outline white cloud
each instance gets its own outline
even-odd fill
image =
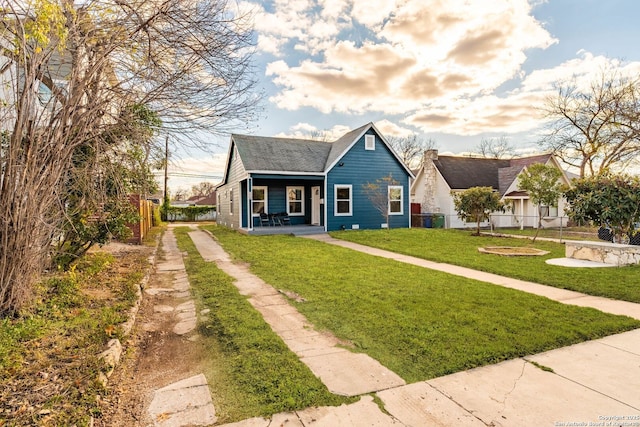
[[[254,9],[255,13],[254,27],[259,36],[258,43],[258,49],[276,56],[283,56],[282,48],[291,42],[296,49],[303,52],[315,54],[321,52],[351,21],[347,13],[348,2],[341,0],[274,0],[273,5],[273,11],[268,11],[260,4],[256,4]]]
[[[412,130],[405,127],[402,127],[393,122],[386,119],[384,119],[375,123],[376,127],[384,136],[403,137],[407,137],[411,135],[417,133]]]
[[[320,129],[308,123],[298,123],[290,128],[290,131],[278,133],[275,137],[289,138],[310,139],[320,140],[328,142],[334,141],[342,136],[351,130],[348,126],[342,125],[336,125],[328,129]]]
[[[314,126],[308,123],[297,123],[299,124],[295,125],[290,129],[297,131],[309,132],[309,133],[318,131],[317,127]]]
[[[553,83],[574,81],[580,88],[587,88],[591,82],[598,78],[604,72],[617,71],[621,77],[626,76],[633,78],[637,78],[640,73],[640,62],[623,63],[617,59],[613,59],[603,56],[596,56],[585,50],[577,52],[578,57],[567,61],[553,68],[537,70],[533,72],[524,79],[521,86],[521,91],[528,92],[547,90],[553,91]]]
[[[531,47],[545,48],[555,41],[530,14],[530,7],[526,0],[493,2],[491,9],[480,3],[446,0],[427,2],[420,0],[374,2],[355,0],[351,3],[351,16],[371,32],[364,34],[355,26],[338,19],[348,8],[344,1],[331,0],[338,5],[328,21],[320,22],[314,19],[326,12],[329,2],[314,4],[310,1],[296,8],[299,14],[295,20],[291,18],[290,10],[276,10],[272,17],[278,16],[279,27],[274,29],[273,22],[260,24],[260,29],[268,34],[276,34],[288,41],[295,40],[297,51],[321,52],[320,60],[307,58],[292,64],[282,61],[268,65],[267,73],[282,90],[270,99],[280,108],[293,110],[306,106],[315,108],[325,113],[332,111],[361,113],[367,109],[393,114],[416,109],[434,102],[488,93],[516,75],[526,58],[524,51]],[[335,37],[344,29],[351,31],[340,40]],[[264,47],[274,51],[272,42]],[[300,35],[303,25],[307,29]]]
[[[514,133],[534,129],[539,126],[542,116],[540,112],[535,106],[541,104],[543,94],[534,92],[502,97],[491,95],[477,97],[472,100],[461,100],[418,110],[408,116],[403,122],[419,128],[426,132],[440,132],[461,135],[475,135],[486,132]]]
[[[270,53],[279,57],[284,40],[278,37],[270,35],[260,34],[257,41],[257,48],[262,51]]]
[[[462,0],[297,0],[292,3],[286,0],[276,0],[272,9],[257,26],[262,41],[260,48],[267,52],[282,54],[285,48],[295,46],[296,55],[288,55],[267,65],[266,73],[280,90],[268,99],[277,107],[288,110],[310,107],[326,114],[335,112],[357,114],[372,111],[404,117],[403,123],[428,132],[443,132],[461,135],[474,135],[486,132],[514,133],[538,128],[542,117],[537,109],[556,81],[576,76],[580,82],[593,78],[593,72],[611,65],[612,60],[582,51],[573,59],[549,70],[538,70],[526,75],[522,68],[529,49],[545,49],[558,42],[531,13],[532,3],[525,0],[493,0],[489,8],[485,2]],[[496,91],[507,82],[519,86],[507,94]],[[638,64],[629,66],[638,73]],[[389,127],[390,132],[401,131]]]
[[[383,23],[396,8],[397,1],[393,0],[379,0],[375,1],[357,0],[352,1],[352,17],[364,25],[375,30],[381,29]]]
[[[547,97],[556,95],[555,82],[572,81],[579,87],[586,88],[605,70],[617,70],[621,76],[636,77],[640,72],[640,62],[634,62],[623,65],[617,60],[601,56],[595,56],[588,52],[583,51],[580,58],[570,60],[550,69],[537,70],[524,77],[518,88],[501,96],[494,94],[481,95],[470,98],[462,98],[452,102],[434,103],[411,113],[403,122],[418,127],[426,132],[441,132],[462,135],[477,135],[484,132],[513,133],[536,130],[545,122],[541,109]]]
[[[318,4],[321,9],[321,16],[325,19],[333,19],[346,21],[350,21],[349,14],[350,0],[318,0]]]

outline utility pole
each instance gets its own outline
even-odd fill
[[[165,142],[165,159],[164,163],[165,167],[164,176],[164,200],[167,201],[168,199],[168,156],[169,158],[168,143],[169,138],[167,134]]]
[[[165,168],[164,175],[164,194],[162,206],[162,210],[161,211],[163,215],[163,221],[167,221],[167,213],[169,206],[170,202],[168,190],[168,168],[169,150],[169,146],[168,142],[170,137],[167,134],[165,141],[165,155],[164,164]]]

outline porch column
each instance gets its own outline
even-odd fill
[[[247,220],[248,218],[247,225],[248,225],[247,229],[250,231],[254,230],[253,229],[253,215],[252,211],[253,207],[252,194],[252,179],[250,176],[247,180]]]

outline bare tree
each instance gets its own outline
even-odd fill
[[[516,156],[515,147],[511,144],[506,136],[502,136],[495,138],[482,138],[476,149],[482,157],[486,158],[501,159],[509,159]]]
[[[565,163],[578,169],[580,177],[596,174],[614,169],[622,169],[637,158],[640,152],[640,79],[623,77],[615,70],[603,70],[598,77],[586,88],[579,87],[576,80],[557,84],[557,94],[547,99],[544,108],[546,115],[550,120],[549,130],[540,144],[546,149],[551,150]]]
[[[188,190],[185,189],[181,187],[178,187],[174,192],[174,196],[173,196],[175,201],[183,201],[187,199],[188,195]]]
[[[399,182],[390,175],[378,179],[373,183],[368,182],[362,185],[362,190],[372,205],[381,215],[384,219],[387,228],[392,228],[389,219],[392,210],[398,211],[401,206],[392,206],[392,203],[401,203],[401,198],[399,193],[402,189],[397,189]]]
[[[310,139],[318,141],[326,142],[330,142],[333,141],[334,137],[333,136],[329,130],[325,129],[326,130],[315,130],[311,131],[310,135]]]
[[[193,196],[205,197],[206,196],[210,195],[214,191],[216,187],[213,183],[204,181],[199,183],[198,184],[191,187],[191,192]]]
[[[430,149],[437,149],[437,142],[431,138],[423,138],[416,134],[405,137],[388,137],[387,139],[396,153],[407,167],[412,168],[416,168],[422,166],[423,156],[424,152]]]
[[[80,148],[99,153],[113,153],[129,123],[127,111],[134,105],[145,105],[161,117],[164,127],[185,132],[202,129],[212,132],[224,132],[227,126],[249,117],[258,98],[250,91],[254,85],[250,60],[252,51],[250,17],[232,9],[224,0],[134,0],[126,2],[115,0],[74,2],[70,0],[45,0],[37,2],[5,0],[0,11],[0,78],[4,101],[0,107],[0,123],[3,131],[0,164],[0,313],[14,312],[27,300],[33,283],[46,264],[50,244],[58,238],[65,215],[66,178],[72,171],[74,157]]]

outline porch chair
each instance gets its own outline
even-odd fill
[[[280,215],[276,213],[272,214],[269,214],[270,219],[273,226],[280,226],[282,225],[282,221],[280,219]]]
[[[279,217],[283,226],[287,225],[291,225],[290,219],[289,215],[285,212],[281,212],[283,213],[279,214]]]
[[[268,214],[261,212],[260,215],[260,225],[263,226],[270,226],[270,223]]]

